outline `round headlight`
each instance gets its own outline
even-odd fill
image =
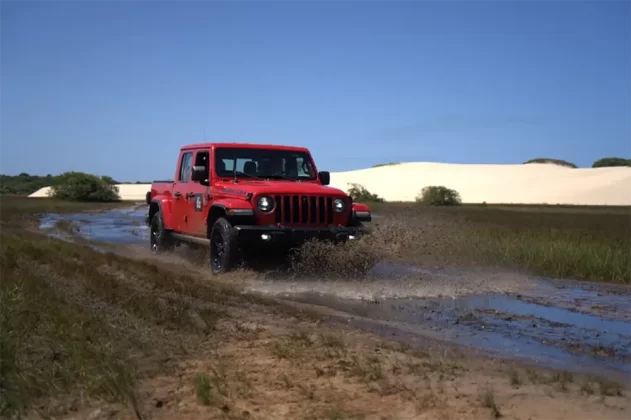
[[[274,206],[274,202],[272,198],[267,196],[261,196],[257,201],[257,206],[260,211],[265,212],[269,212],[273,210]]]
[[[343,199],[338,198],[333,201],[333,205],[334,211],[338,213],[342,213],[345,211],[346,207],[346,205]]]

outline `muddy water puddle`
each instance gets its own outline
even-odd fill
[[[549,366],[578,371],[583,370],[599,373],[629,374],[631,357],[631,295],[630,288],[559,280],[544,280],[497,270],[466,271],[454,268],[378,264],[365,279],[353,281],[328,281],[321,279],[280,279],[264,275],[243,284],[247,290],[299,302],[323,306],[354,317],[353,324],[389,337],[414,338],[430,337],[467,346],[504,357],[522,358]],[[72,235],[95,243],[148,246],[148,228],[144,225],[145,207],[94,213],[46,215],[40,219],[40,228],[51,235],[68,240]]]
[[[147,212],[147,208],[128,208],[96,213],[62,214],[48,214],[40,218],[40,229],[55,234],[59,237],[59,233],[69,232],[86,240],[111,244],[128,244],[147,243],[149,239],[149,229],[144,223],[144,218]]]
[[[597,371],[603,368],[629,373],[631,338],[631,325],[626,322],[570,311],[560,308],[529,303],[512,296],[499,294],[469,295],[457,297],[398,299],[388,299],[380,301],[350,300],[319,294],[303,294],[285,297],[300,302],[325,306],[370,320],[388,321],[391,328],[433,337],[487,350],[493,353],[523,358],[553,366],[572,370],[578,368]]]

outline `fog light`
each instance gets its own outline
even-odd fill
[[[271,236],[268,234],[261,234],[261,239],[265,241],[267,241],[271,239]]]
[[[350,240],[354,240],[356,237],[353,235],[349,235],[348,238]]]

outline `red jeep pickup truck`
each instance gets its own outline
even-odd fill
[[[173,181],[154,181],[147,195],[149,210],[145,221],[150,228],[150,245],[154,252],[169,251],[183,243],[210,246],[210,265],[212,274],[222,274],[234,269],[245,255],[255,255],[262,251],[282,252],[297,248],[306,241],[314,238],[339,242],[353,239],[369,231],[362,222],[371,221],[371,213],[367,205],[353,202],[346,192],[328,186],[330,179],[329,172],[318,172],[309,150],[301,147],[232,143],[187,144],[180,151]]]

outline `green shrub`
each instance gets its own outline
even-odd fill
[[[118,182],[109,176],[103,175],[105,176],[101,176],[101,179],[108,183],[110,185],[115,185],[119,183],[120,182]]]
[[[54,185],[52,185],[50,195],[54,198],[70,201],[101,202],[111,202],[120,200],[117,187],[109,183],[108,180],[97,176],[80,172],[66,172],[56,177]]]
[[[594,162],[592,165],[593,168],[606,167],[616,167],[631,166],[631,159],[627,159],[616,157],[605,157]]]
[[[50,174],[46,176],[31,175],[27,173],[21,173],[15,176],[0,174],[0,194],[6,194],[27,195],[35,192],[42,188],[50,186],[54,181],[54,177]]]
[[[440,206],[457,205],[461,204],[461,198],[458,192],[452,189],[450,189],[444,186],[427,186],[422,189],[421,194],[417,196],[416,201],[423,204]]]
[[[354,202],[375,202],[382,203],[386,201],[377,195],[370,192],[364,187],[360,184],[352,183],[350,188],[348,191],[349,196],[353,199]]]
[[[577,167],[574,163],[568,162],[564,160],[548,158],[534,158],[523,163],[525,164],[534,163],[553,164],[573,168],[577,168]]]

